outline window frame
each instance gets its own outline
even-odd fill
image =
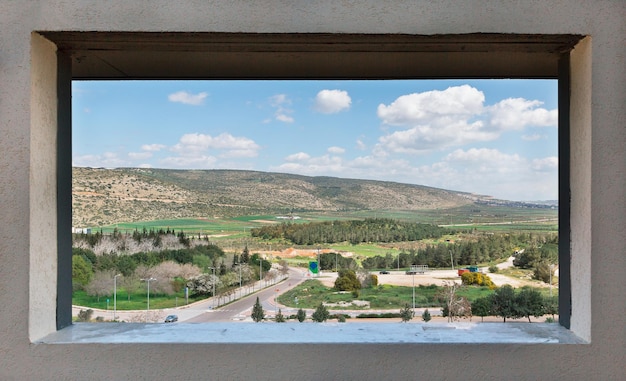
[[[482,34],[426,36],[420,35],[312,34],[183,33],[38,32],[39,36],[54,44],[56,51],[56,93],[58,98],[56,128],[56,228],[56,331],[71,325],[71,103],[71,83],[72,79],[236,79],[396,79],[523,78],[552,78],[558,80],[559,108],[559,324],[571,329],[572,300],[571,263],[570,115],[571,71],[570,53],[583,36],[575,35],[518,35]],[[217,63],[201,67],[189,64],[191,58],[198,58],[204,63]],[[314,63],[323,63],[320,68],[315,68]],[[138,55],[155,59],[138,59]],[[249,62],[260,62],[251,67]]]

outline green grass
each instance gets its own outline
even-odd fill
[[[328,303],[349,302],[355,299],[351,293],[338,293],[334,289],[324,286],[319,280],[308,280],[293,289],[285,293],[279,297],[279,302],[290,307],[315,308],[322,302]],[[370,301],[370,309],[400,309],[406,304],[412,305],[413,291],[412,287],[386,285],[380,285],[376,287],[359,290],[358,300]],[[415,307],[439,307],[439,303],[435,299],[435,295],[442,288],[434,285],[421,285],[415,287]],[[466,287],[458,292],[458,296],[464,296],[471,301],[494,292],[484,287]],[[351,305],[341,309],[353,309],[358,310],[364,308]],[[296,306],[296,296],[298,301]]]
[[[73,292],[72,299],[72,304],[90,308],[94,308],[107,310],[107,300],[109,298],[108,309],[113,310],[113,306],[114,302],[112,294],[108,296],[102,296],[99,298],[89,295],[84,291],[78,290]],[[128,295],[124,289],[118,289],[117,296],[117,310],[142,310],[147,308],[147,293],[144,291],[131,294],[129,302]],[[171,308],[184,305],[185,303],[184,291],[172,295],[150,294],[150,309],[158,309]],[[204,299],[201,297],[195,298],[189,297],[189,303]]]
[[[347,243],[341,244],[331,244],[329,245],[333,250],[351,252],[357,256],[361,256],[370,257],[379,255],[384,257],[388,252],[395,256],[402,252],[398,249],[392,248],[388,248],[381,246],[377,244],[369,243],[367,244],[363,243],[354,245]]]

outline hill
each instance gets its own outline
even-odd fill
[[[391,182],[325,177],[312,177],[288,174],[237,170],[177,170],[126,168],[110,169],[74,167],[72,184],[73,226],[77,227],[109,225],[114,223],[208,216],[230,217],[234,216],[311,211],[322,212],[365,210],[416,210],[452,208],[473,202],[474,198],[469,194],[422,186]]]

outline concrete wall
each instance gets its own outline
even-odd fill
[[[70,0],[39,2],[0,1],[0,279],[0,304],[4,313],[0,326],[0,379],[277,379],[453,379],[462,374],[468,379],[623,379],[623,364],[626,359],[626,304],[624,300],[626,257],[621,239],[626,235],[626,174],[625,93],[626,7],[623,1],[466,1],[461,4],[457,1],[266,2],[208,1],[121,1],[93,2]],[[49,312],[55,309],[57,213],[56,195],[57,99],[55,46],[33,31],[170,31],[205,32],[462,34],[466,33],[579,34],[588,36],[572,52],[572,259],[573,305],[572,330],[591,343],[583,345],[446,344],[408,345],[337,344],[333,345],[263,344],[248,345],[224,344],[34,344],[33,341],[56,329]]]

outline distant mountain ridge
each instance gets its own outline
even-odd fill
[[[241,215],[284,213],[295,211],[409,210],[440,209],[456,207],[474,202],[477,198],[471,194],[402,183],[329,177],[313,177],[289,174],[239,170],[183,170],[126,168],[110,169],[74,167],[72,183],[73,226],[77,227],[109,225],[115,223],[193,217],[229,217]]]

